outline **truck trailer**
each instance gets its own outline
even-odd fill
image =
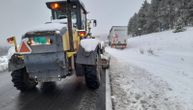
[[[111,48],[123,49],[127,47],[127,41],[128,37],[127,32],[127,26],[112,26],[112,28],[110,30],[108,38],[109,42],[109,46],[113,47]]]

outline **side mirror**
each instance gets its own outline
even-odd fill
[[[97,20],[94,20],[93,22],[93,26],[96,27],[97,25]]]

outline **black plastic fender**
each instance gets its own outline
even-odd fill
[[[23,58],[22,60],[22,55],[18,54],[14,54],[11,56],[11,60],[10,58],[8,64],[8,69],[9,71],[13,71],[24,68],[25,66]]]

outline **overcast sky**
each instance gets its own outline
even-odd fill
[[[17,37],[21,37],[21,35],[31,28],[50,20],[50,12],[47,8],[45,4],[46,0],[1,0],[0,3],[0,41],[1,39],[0,45],[6,43],[1,41],[5,41],[8,36],[11,36],[16,35]],[[86,9],[90,12],[88,16],[90,18],[91,18],[97,19],[98,23],[98,25],[94,30],[93,28],[93,33],[94,35],[107,34],[112,26],[117,25],[126,26],[128,23],[129,19],[134,13],[138,11],[142,4],[144,0],[81,0],[85,3]]]

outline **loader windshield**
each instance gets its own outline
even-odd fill
[[[53,20],[61,20],[66,23],[67,23],[67,13],[63,11],[54,11],[54,17],[55,19]],[[72,12],[71,15],[72,21],[74,25],[77,25],[77,17],[75,12]]]
[[[59,19],[67,19],[67,13],[62,11],[54,11],[54,18]],[[76,16],[75,12],[72,12],[71,15],[72,15],[72,19],[76,20]]]

